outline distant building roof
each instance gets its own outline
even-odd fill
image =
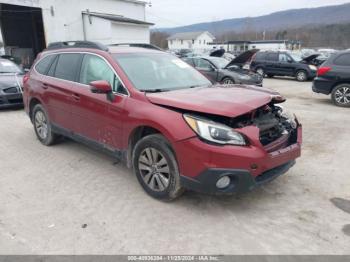
[[[175,39],[184,40],[192,40],[196,39],[201,35],[205,33],[207,33],[212,39],[216,39],[215,38],[210,32],[206,31],[203,31],[199,32],[191,32],[177,33],[167,38],[167,40],[177,40]]]
[[[155,24],[139,20],[129,18],[119,15],[109,14],[93,12],[89,12],[83,11],[85,12],[81,12],[85,15],[89,15],[95,17],[102,18],[108,20],[117,22],[135,24],[142,25],[146,25],[151,26]]]

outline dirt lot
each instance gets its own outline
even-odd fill
[[[350,254],[350,225],[350,204],[343,199],[350,200],[350,173],[349,169],[350,141],[350,109],[338,108],[332,105],[328,97],[311,93],[311,82],[301,83],[284,79],[267,79],[264,84],[279,91],[288,98],[287,106],[297,114],[304,127],[304,137],[303,156],[291,171],[270,184],[245,195],[233,197],[213,197],[189,192],[174,203],[163,203],[152,199],[143,192],[132,172],[121,165],[115,164],[112,158],[73,142],[68,141],[53,147],[44,147],[36,140],[31,124],[22,110],[0,111],[0,254],[201,254]]]

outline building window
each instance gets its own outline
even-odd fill
[[[206,40],[203,40],[203,43],[206,44]]]
[[[183,40],[181,40],[181,45],[183,45]]]
[[[201,44],[201,40],[199,40],[199,44]]]

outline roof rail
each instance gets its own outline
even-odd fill
[[[108,46],[112,46],[129,47],[134,47],[150,49],[161,51],[163,51],[162,49],[154,45],[145,43],[120,43],[116,44],[112,44]]]
[[[67,48],[85,48],[96,49],[104,51],[108,51],[109,49],[108,47],[102,44],[97,42],[85,41],[66,41],[64,42],[54,42],[49,44],[46,50],[64,49]]]

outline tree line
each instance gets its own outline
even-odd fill
[[[292,40],[301,41],[303,48],[316,48],[321,47],[339,49],[350,49],[350,23],[348,24],[338,24],[318,26],[307,26],[299,28],[289,28],[282,30],[275,30],[255,31],[252,25],[247,25],[241,32],[231,31],[222,31],[218,28],[213,32],[217,42],[234,41],[241,40],[245,41],[260,40]],[[165,49],[169,47],[166,39],[170,36],[167,32],[155,31],[151,31],[151,43]]]

